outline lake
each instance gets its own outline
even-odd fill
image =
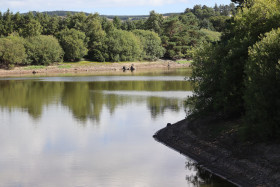
[[[44,186],[113,186],[130,187],[135,186],[139,187],[176,186],[229,186],[230,184],[206,171],[190,159],[163,145],[153,139],[154,133],[169,123],[174,123],[186,117],[186,109],[184,103],[187,97],[192,94],[192,86],[184,78],[189,75],[189,69],[157,72],[135,73],[130,72],[104,75],[41,77],[0,78],[0,186],[7,187]]]

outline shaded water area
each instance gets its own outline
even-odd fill
[[[229,186],[230,184],[197,166],[192,160],[157,142],[152,137],[155,132],[165,126],[168,122],[173,123],[185,118],[186,114],[184,104],[185,98],[193,93],[190,83],[183,78],[188,75],[186,70],[151,73],[145,73],[137,74],[129,73],[114,75],[52,77],[39,77],[5,78],[0,79],[0,186],[91,186],[185,186]]]

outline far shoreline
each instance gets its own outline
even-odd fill
[[[181,68],[187,68],[190,66],[190,62],[185,62],[181,63],[180,61],[164,60],[156,60],[158,61],[132,62],[123,62],[101,63],[96,62],[76,63],[65,63],[48,66],[28,66],[16,67],[10,70],[0,69],[0,77],[10,77],[23,76],[36,75],[41,76],[47,75],[51,76],[67,74],[71,73],[84,74],[94,74],[114,72],[122,72],[124,66],[130,68],[132,64],[135,68],[135,72],[141,71],[160,70],[176,69]],[[129,69],[125,71],[130,71]]]

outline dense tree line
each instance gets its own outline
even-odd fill
[[[110,61],[155,60],[162,57],[173,59],[186,58],[190,58],[190,49],[199,46],[205,41],[212,41],[211,33],[200,30],[205,29],[216,31],[221,31],[225,27],[215,18],[223,16],[222,20],[229,19],[230,13],[226,13],[220,9],[226,9],[232,12],[231,6],[219,6],[216,12],[213,8],[197,5],[192,9],[181,14],[176,14],[165,17],[161,14],[151,11],[148,19],[132,20],[128,20],[124,21],[117,17],[110,20],[97,14],[76,13],[61,17],[60,16],[31,12],[25,14],[13,13],[8,10],[2,14],[0,11],[0,41],[2,45],[0,49],[0,62],[1,66],[13,67],[13,65],[38,64],[46,65],[63,60],[68,61],[76,61],[82,58],[101,62]],[[210,19],[213,18],[213,22],[209,25],[206,19]]]
[[[251,0],[241,4],[236,14],[231,20],[223,34],[221,41],[216,43],[202,45],[195,53],[194,58],[192,81],[195,83],[195,94],[188,102],[193,105],[191,112],[190,118],[195,119],[199,117],[213,115],[217,117],[230,118],[243,118],[244,122],[243,127],[248,137],[270,140],[279,139],[280,131],[280,99],[279,95],[280,81],[280,67],[279,63],[280,59],[280,36],[280,2],[277,0]]]

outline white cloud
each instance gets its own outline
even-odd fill
[[[6,1],[4,0],[0,0],[0,7],[11,8],[9,9],[16,10],[43,10],[41,9],[50,10],[58,10],[81,9],[87,9],[106,8],[110,8],[114,7],[119,8],[127,7],[150,6],[155,6],[153,7],[169,5],[177,3],[186,3],[189,1],[187,0],[139,0],[135,1],[127,0],[47,0],[49,1],[41,0],[10,0]]]
[[[215,3],[220,4],[228,4],[232,1],[228,0],[138,0],[134,1],[130,0],[0,0],[0,11],[5,12],[8,8],[13,12],[44,11],[62,10],[69,11],[82,11],[86,12],[93,13],[97,12],[101,14],[114,15],[137,15],[148,14],[152,9],[159,13],[179,12],[183,12],[186,8],[190,8],[197,4],[201,4],[214,7]]]

